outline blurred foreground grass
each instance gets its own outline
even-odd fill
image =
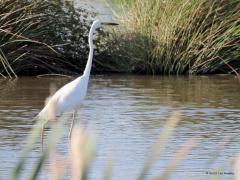
[[[83,128],[75,127],[69,144],[66,144],[66,148],[68,152],[67,155],[61,155],[57,152],[56,147],[57,144],[63,135],[63,130],[68,119],[62,117],[54,124],[44,147],[43,152],[39,151],[39,156],[31,169],[27,171],[24,168],[27,163],[27,159],[36,144],[40,142],[40,133],[44,119],[37,121],[32,131],[27,140],[27,142],[13,170],[9,179],[14,180],[18,179],[24,175],[26,175],[25,179],[32,180],[39,178],[41,172],[47,161],[49,162],[49,168],[44,168],[45,174],[51,179],[57,180],[66,178],[74,180],[85,179],[89,179],[88,174],[91,168],[90,163],[94,159],[96,139],[95,133],[91,132],[91,133],[84,131]],[[150,150],[136,178],[138,180],[148,179],[153,165],[159,156],[165,149],[166,142],[167,142],[182,117],[180,113],[173,113],[166,122],[161,133]],[[153,178],[158,180],[170,179],[172,174],[173,176],[176,168],[182,159],[188,154],[191,149],[201,145],[201,139],[193,137],[179,147],[178,151],[174,153],[165,168],[166,169],[161,169],[161,173]],[[113,164],[110,154],[108,160],[106,163],[101,177],[96,178],[105,180],[111,179],[112,175]],[[234,163],[235,178],[239,179],[240,158],[237,156]],[[211,160],[209,160],[209,164],[215,161],[218,157],[221,151],[223,151],[225,144],[221,144]],[[213,174],[208,176],[210,178],[219,179],[219,174]],[[228,142],[232,139],[228,139],[223,142]],[[214,170],[212,172],[218,172]]]
[[[65,126],[67,118],[60,118],[57,123],[53,125],[52,130],[48,138],[47,143],[44,147],[43,151],[39,157],[35,164],[32,168],[30,172],[27,172],[27,179],[31,180],[37,178],[46,160],[50,158],[50,162],[49,175],[50,179],[60,179],[64,176],[67,169],[70,169],[71,175],[71,179],[87,179],[88,168],[90,168],[89,164],[94,157],[94,149],[95,139],[93,134],[86,133],[83,129],[78,127],[74,129],[72,137],[68,147],[70,154],[66,157],[62,157],[56,153],[56,146],[59,140],[63,134],[64,124]],[[160,135],[156,143],[153,147],[145,161],[142,169],[137,179],[144,179],[146,175],[151,168],[154,161],[158,156],[164,148],[164,145],[167,140],[180,120],[182,116],[178,113],[172,115],[166,124],[163,131]],[[39,141],[40,137],[40,133],[44,120],[40,120],[36,122],[35,126],[32,131],[27,140],[27,144],[26,144],[18,161],[12,172],[10,180],[18,179],[24,171],[24,166],[27,162],[28,155],[30,154],[35,144]],[[173,171],[181,157],[178,155],[174,164],[170,164],[167,172],[159,177],[167,177],[169,172]],[[102,176],[102,179],[109,179],[110,177],[112,166],[106,165],[105,169]],[[183,155],[187,153],[189,149],[196,145],[194,141],[192,141],[179,151],[184,151]]]
[[[94,133],[86,133],[82,128],[78,127],[74,128],[72,138],[68,145],[66,144],[69,152],[67,156],[59,155],[56,150],[56,146],[63,134],[63,130],[66,123],[67,118],[61,118],[53,125],[52,130],[48,138],[47,143],[44,147],[43,152],[42,152],[29,173],[24,170],[25,163],[27,163],[27,159],[35,144],[39,142],[42,124],[44,120],[37,121],[28,138],[27,143],[17,163],[12,172],[10,179],[13,180],[18,179],[23,173],[27,174],[26,179],[32,180],[38,177],[46,161],[49,160],[50,164],[49,165],[48,172],[49,179],[55,179],[53,180],[61,179],[66,176],[66,171],[71,173],[67,175],[69,179],[77,180],[82,179],[88,179],[89,166],[92,159],[94,159],[94,146],[96,139]],[[181,118],[181,114],[175,112],[167,121],[161,133],[146,158],[141,170],[136,178],[139,180],[145,179],[151,169],[154,162],[164,149],[165,145]],[[159,176],[155,177],[155,179],[168,179],[173,174],[175,169],[183,157],[188,154],[189,150],[198,145],[197,140],[191,139],[185,144],[183,144],[166,166],[166,167]],[[112,161],[110,156],[109,158],[109,162],[106,163],[101,179],[111,179]]]

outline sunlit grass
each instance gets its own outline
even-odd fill
[[[240,66],[240,0],[226,1],[188,0],[180,1],[176,0],[172,1],[154,0],[135,0],[130,2],[119,0],[123,7],[123,12],[118,17],[123,29],[115,34],[115,41],[111,50],[112,55],[120,61],[125,62],[128,66],[128,71],[133,72],[156,74],[189,74],[220,73],[233,73],[233,70],[227,65],[229,65],[239,72]]]
[[[177,1],[135,0],[131,1],[125,0],[116,0],[110,3],[115,3],[120,7],[118,11],[117,18],[120,24],[120,28],[109,36],[105,31],[101,30],[95,41],[96,49],[93,67],[93,71],[98,72],[131,72],[155,74],[194,74],[217,73],[232,73],[239,74],[240,65],[239,61],[240,57],[240,0],[226,1],[189,0]],[[81,73],[85,65],[88,54],[88,42],[87,38],[91,23],[96,14],[88,11],[83,8],[75,9],[72,2],[68,1],[54,0],[55,1],[2,0],[0,3],[0,51],[0,76],[15,76],[19,74],[31,75],[35,74],[50,73],[72,74],[73,72]]]

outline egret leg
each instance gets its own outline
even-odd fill
[[[44,133],[45,123],[43,123],[41,133],[41,144],[42,150],[43,152],[44,139]]]
[[[72,131],[74,125],[75,117],[77,112],[78,111],[74,110],[71,124],[68,136],[69,141],[71,139]]]

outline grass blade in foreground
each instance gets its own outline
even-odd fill
[[[12,174],[11,172],[10,180],[14,180],[18,179],[18,178],[21,173],[21,172],[23,169],[26,159],[31,151],[32,151],[33,147],[33,146],[37,141],[39,139],[42,126],[43,120],[38,120],[34,128],[32,130],[26,141],[27,143],[24,148],[16,165],[14,168]]]
[[[187,154],[189,151],[190,150],[197,145],[197,141],[193,139],[189,141],[183,145],[172,159],[168,165],[164,170],[163,174],[160,176],[155,178],[155,180],[165,180],[169,178],[169,177],[173,172],[182,158],[187,155]]]
[[[163,131],[160,135],[157,141],[153,146],[147,158],[144,163],[144,165],[137,179],[138,180],[143,180],[145,177],[147,173],[150,169],[157,157],[161,152],[162,148],[163,149],[166,142],[172,133],[177,124],[181,119],[181,114],[179,113],[174,113],[169,119],[166,123],[164,127],[163,126]]]
[[[40,172],[42,166],[44,162],[49,155],[52,150],[54,150],[57,144],[57,143],[63,134],[63,130],[65,122],[66,122],[66,118],[60,118],[57,122],[53,127],[50,134],[47,146],[44,149],[40,157],[35,165],[29,175],[28,180],[33,180],[37,178],[37,176]]]

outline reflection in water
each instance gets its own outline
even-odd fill
[[[202,138],[202,145],[192,150],[191,150],[181,163],[173,177],[193,177],[197,175],[204,178],[209,169],[221,168],[225,171],[232,172],[230,160],[239,150],[240,118],[240,87],[237,81],[233,76],[168,77],[154,76],[92,76],[90,81],[88,94],[85,102],[78,113],[78,122],[84,126],[93,126],[97,129],[98,137],[96,153],[96,157],[92,165],[92,170],[89,177],[100,177],[108,154],[114,151],[114,164],[113,173],[114,179],[131,179],[136,176],[137,172],[141,168],[146,155],[170,114],[175,111],[181,111],[185,118],[180,122],[173,135],[169,140],[165,151],[161,155],[151,171],[151,175],[159,175],[162,170],[180,146],[190,138],[193,137]],[[72,80],[63,78],[30,78],[24,77],[17,80],[0,80],[0,177],[6,178],[14,165],[26,138],[34,124],[32,119],[40,110],[43,106],[44,100],[49,94],[49,87],[53,82],[58,88]],[[224,138],[229,136],[234,138],[227,144],[224,150],[219,157],[211,166],[206,168],[206,165],[215,153]],[[40,150],[38,143],[32,155],[30,155],[28,169],[37,157]],[[64,153],[68,152],[66,136],[60,141],[59,148]],[[40,179],[46,179],[46,174],[42,173]]]

